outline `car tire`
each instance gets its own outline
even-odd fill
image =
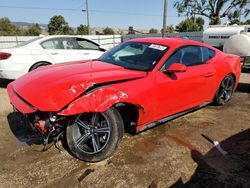
[[[231,98],[233,94],[234,90],[235,82],[234,76],[231,74],[229,74],[223,79],[216,93],[213,101],[215,105],[223,105],[227,103]]]
[[[122,138],[123,137],[124,127],[122,119],[118,111],[114,108],[111,108],[106,111],[101,113],[100,112],[96,113],[83,113],[78,115],[71,120],[68,125],[66,129],[66,140],[69,148],[72,154],[77,158],[84,161],[89,162],[97,162],[105,159],[111,155],[114,152]]]
[[[35,64],[30,68],[30,72],[31,71],[44,66],[50,65],[50,63],[46,62],[40,62]]]

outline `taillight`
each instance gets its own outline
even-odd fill
[[[4,60],[9,58],[11,55],[10,53],[0,52],[0,60]]]

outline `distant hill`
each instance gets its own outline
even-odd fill
[[[12,24],[14,24],[17,28],[21,28],[33,25],[36,23],[22,22],[12,22]],[[48,29],[48,25],[46,24],[39,24],[40,26],[41,27],[45,30],[47,31]]]
[[[24,28],[35,24],[36,23],[22,22],[12,22],[12,24],[13,24],[18,28]],[[113,28],[112,29],[116,32],[114,33],[121,34],[127,34],[128,32],[128,30],[127,29]],[[96,31],[100,33],[102,33],[102,32],[104,28],[100,27],[93,27],[90,29],[94,32],[91,33],[95,33]],[[48,24],[40,24],[38,23],[42,29],[46,32],[48,32]],[[139,31],[143,33],[148,33],[148,30],[146,29],[137,29],[137,31]],[[71,28],[75,31],[78,30],[74,27]]]

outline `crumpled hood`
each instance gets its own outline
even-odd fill
[[[116,82],[132,79],[141,78],[146,76],[146,72],[130,70],[125,69],[122,67],[98,61],[82,61],[80,62],[65,63],[56,65],[48,66],[35,70],[23,76],[11,83],[11,85],[16,93],[27,102],[36,108],[41,111],[58,111],[60,110],[75,99],[84,92],[97,84],[102,84]]]

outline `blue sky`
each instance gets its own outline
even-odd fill
[[[162,28],[163,0],[88,0],[90,12],[90,23],[91,27],[104,27],[108,26],[110,27],[126,29],[130,26],[132,26],[136,29]],[[71,27],[76,27],[81,24],[86,24],[86,14],[80,11],[85,8],[85,0],[41,0],[43,1],[35,0],[0,0],[0,17],[8,17],[12,21],[20,21],[38,23],[47,24],[52,16],[62,14]],[[176,25],[186,17],[179,17],[175,8],[173,8],[173,1],[169,1],[168,8],[168,16],[167,25],[171,24]],[[42,9],[35,9],[31,7],[40,7]],[[64,9],[74,9],[72,10],[62,10]],[[23,7],[30,7],[27,9]],[[18,8],[12,8],[14,7],[20,7]]]
[[[143,29],[151,28],[153,27],[158,29],[162,27],[163,0],[88,0],[90,12],[90,23],[91,27],[104,27],[108,26],[113,27],[127,29],[131,24],[134,28]],[[71,26],[75,27],[81,24],[86,24],[86,15],[80,10],[85,8],[85,0],[45,0],[41,1],[37,0],[0,0],[0,17],[8,17],[12,21],[19,21],[40,23],[47,24],[52,16],[57,15],[62,15]],[[183,18],[179,18],[176,11],[173,7],[172,2],[174,1],[169,1],[168,11],[168,24],[173,24],[175,25],[180,22]],[[7,8],[9,7],[30,7],[51,8],[51,10],[41,9]],[[55,10],[53,9],[77,9],[75,10]]]

